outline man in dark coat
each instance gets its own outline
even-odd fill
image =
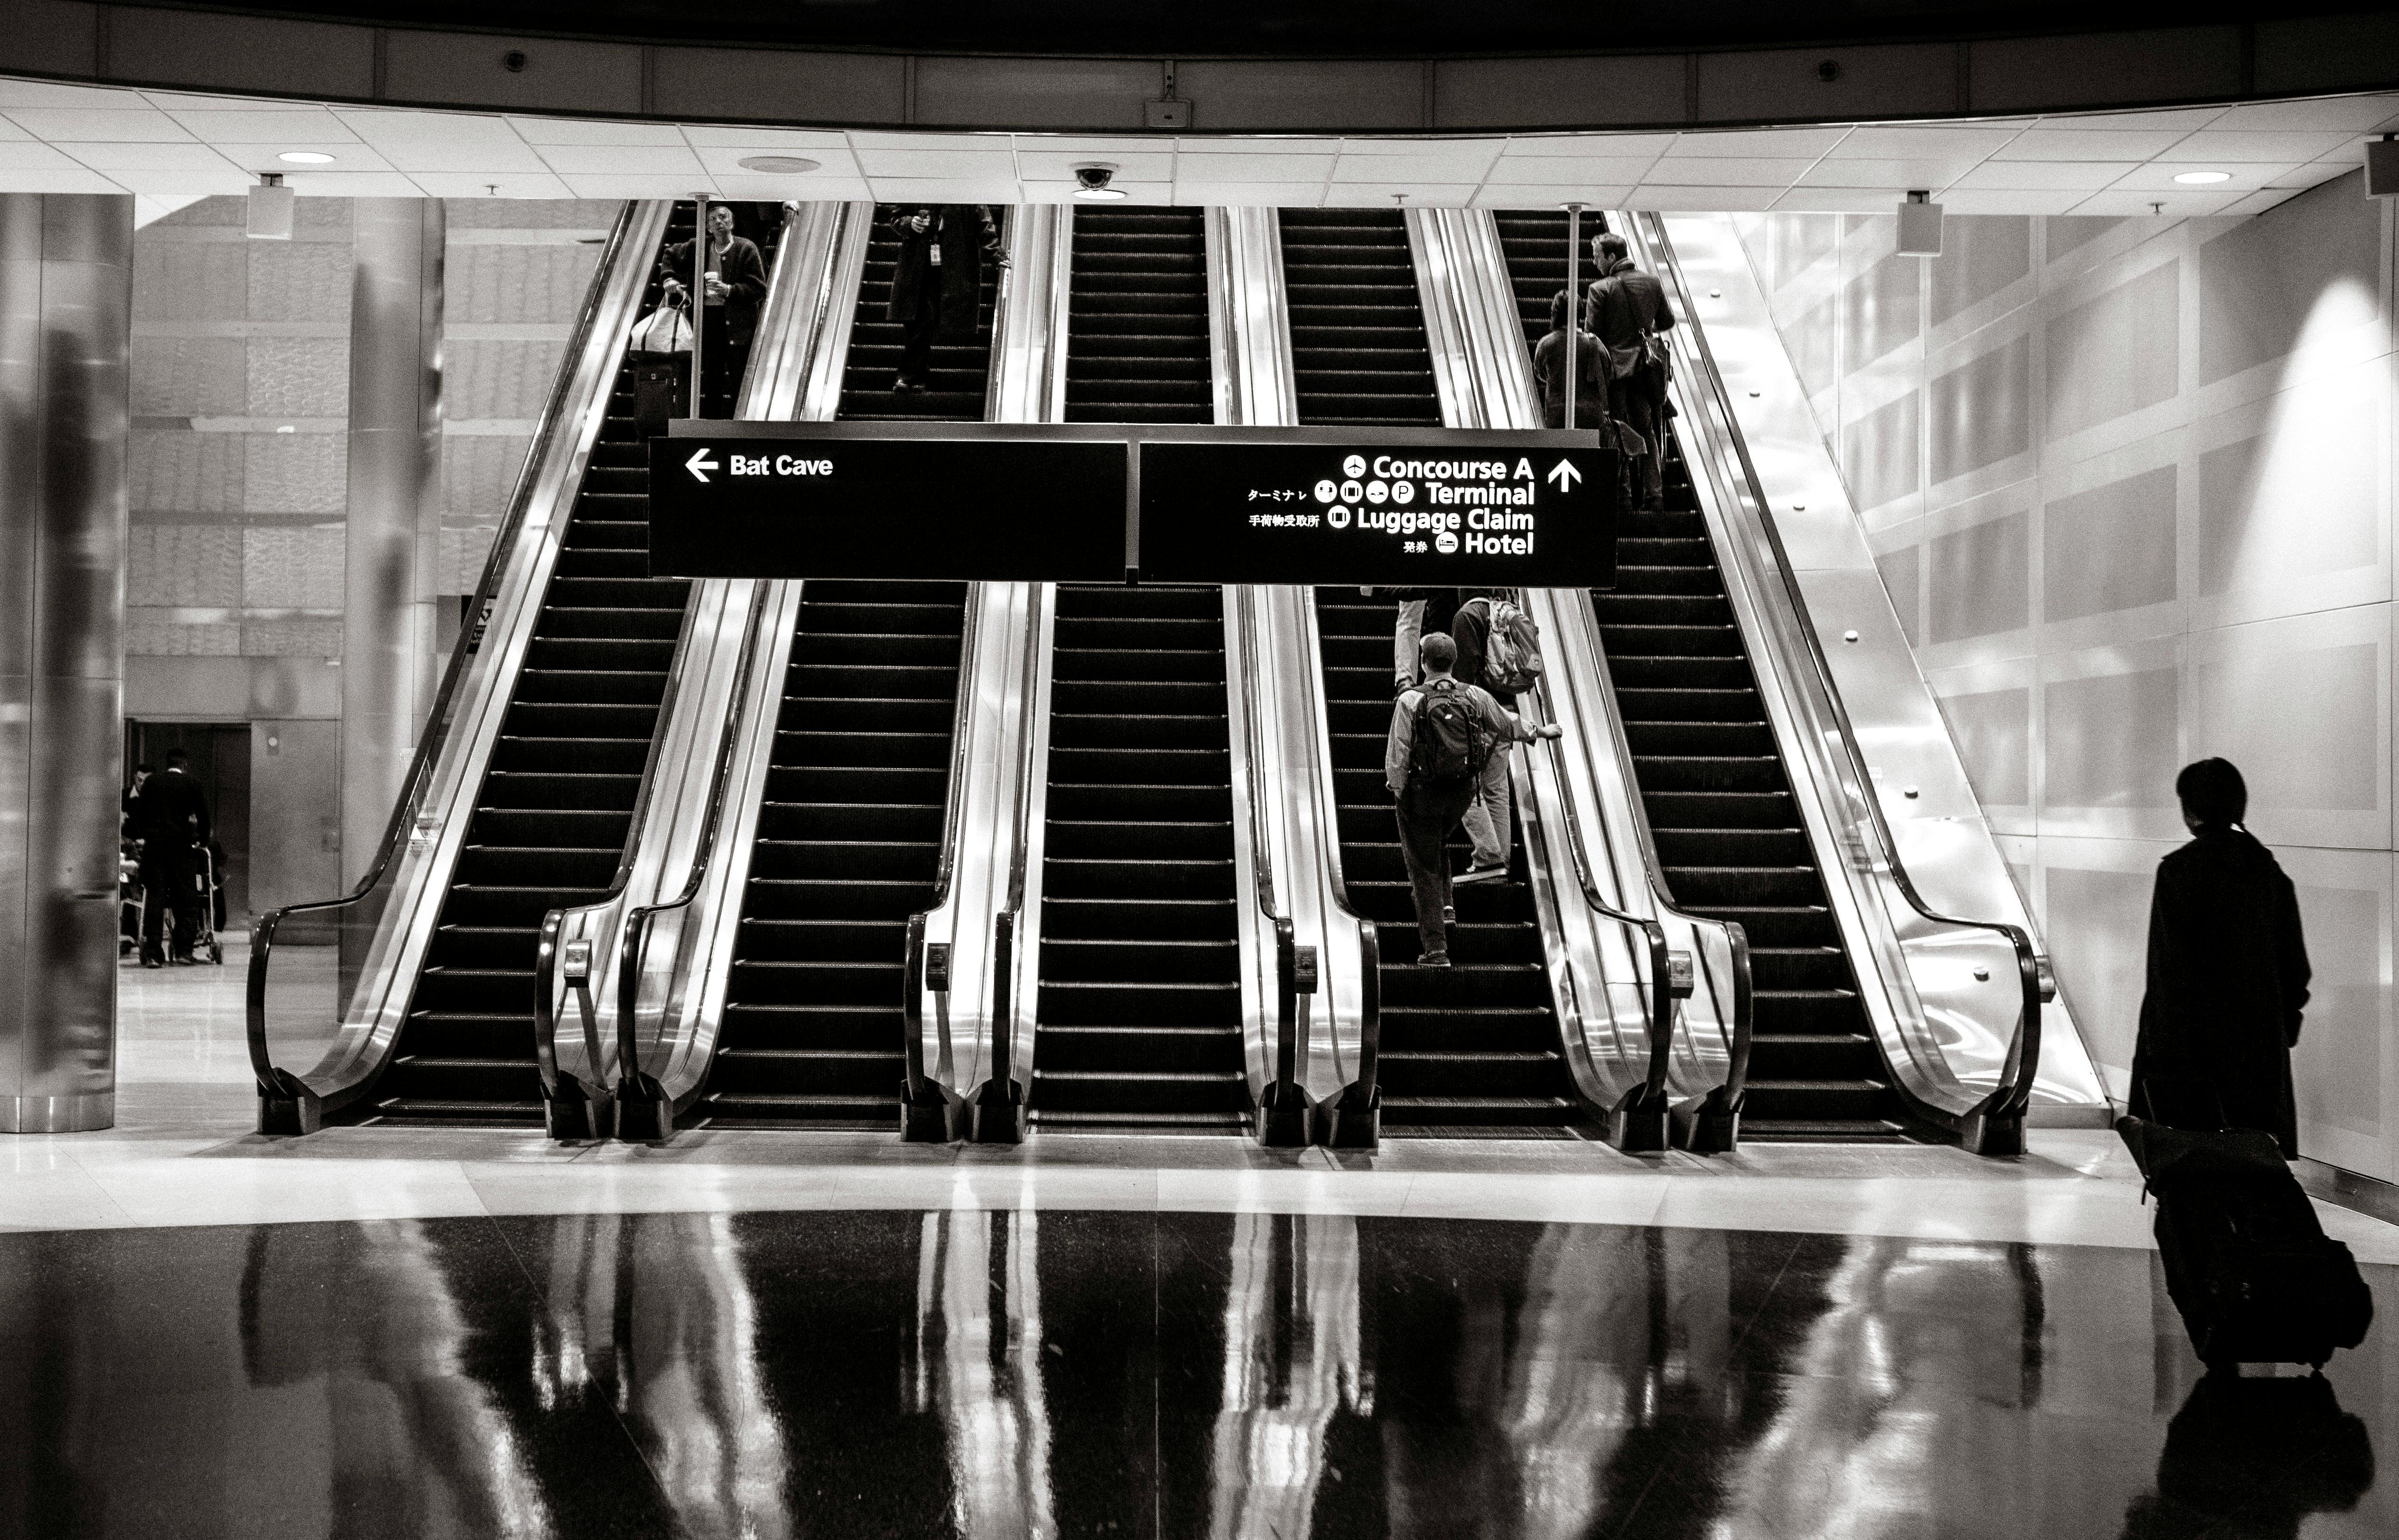
[[[1589,324],[1610,352],[1608,395],[1611,413],[1639,435],[1647,449],[1638,467],[1643,508],[1662,509],[1662,451],[1659,436],[1664,412],[1667,382],[1663,369],[1646,360],[1647,338],[1675,327],[1677,320],[1661,282],[1633,264],[1625,237],[1613,232],[1597,236],[1593,247],[1603,275],[1588,290]]]
[[[698,416],[730,416],[742,381],[768,281],[764,257],[754,242],[735,234],[735,214],[730,205],[720,202],[710,206],[700,335],[704,397]],[[686,241],[667,248],[661,261],[669,297],[687,295],[695,266],[694,242]]]
[[[892,282],[888,318],[903,329],[903,351],[894,393],[922,392],[929,385],[932,348],[936,340],[968,341],[977,334],[984,260],[1007,266],[997,223],[988,205],[918,205],[894,207],[890,221],[901,242]]]
[[[2238,769],[2223,759],[2207,759],[2185,767],[2175,781],[2185,823],[2195,838],[2161,861],[2150,914],[2147,982],[2133,1067],[2133,1112],[2167,1124],[2202,1128],[2223,1125],[2273,1133],[2287,1159],[2297,1155],[2289,1051],[2298,1039],[2311,975],[2293,885],[2268,850],[2243,826],[2247,790]]]
[[[202,898],[197,887],[198,867],[195,847],[211,838],[206,791],[189,771],[189,755],[178,748],[169,752],[166,768],[148,777],[135,800],[130,831],[142,842],[140,868],[144,892],[142,957],[146,967],[192,965],[200,925]],[[171,952],[165,925],[169,912],[173,915]]]

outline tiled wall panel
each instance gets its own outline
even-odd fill
[[[2392,741],[2394,380],[2392,214],[2349,177],[2247,220],[1951,218],[1940,259],[1891,259],[1888,220],[1811,215],[1747,216],[1742,231],[1848,480],[1888,587],[2095,1052],[2121,1091],[2142,994],[2148,901],[2156,861],[2183,839],[2171,782],[2183,763],[2218,753],[2242,765],[2253,790],[2251,822],[2297,882],[2320,982],[2297,1057],[2304,1150],[2355,1169],[2399,1181],[2399,1036],[2394,1036]],[[1887,316],[1908,314],[1892,262],[1916,265],[1923,339],[1888,348]]]

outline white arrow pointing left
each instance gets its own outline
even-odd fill
[[[1569,491],[1572,483],[1582,479],[1582,475],[1570,462],[1561,459],[1545,479],[1555,482],[1561,493]]]
[[[697,480],[705,483],[711,480],[706,472],[721,468],[719,462],[708,458],[709,451],[701,449],[687,460],[686,467]]]

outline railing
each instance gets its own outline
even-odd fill
[[[930,953],[926,939],[929,917],[948,904],[955,881],[968,782],[968,756],[974,696],[967,662],[973,656],[982,621],[983,584],[969,583],[962,628],[960,666],[952,729],[952,749],[937,873],[930,902],[907,921],[902,984],[903,1089],[902,1137],[913,1141],[940,1141],[960,1136],[958,1109],[965,1104],[952,1084],[955,1074],[947,1002],[950,986],[948,944]],[[938,1052],[930,1074],[926,1070],[922,996],[929,991],[937,997]]]
[[[1248,804],[1254,904],[1273,937],[1275,964],[1274,1073],[1257,1112],[1257,1134],[1262,1144],[1292,1148],[1308,1143],[1313,1127],[1309,1099],[1298,1081],[1305,1047],[1299,1037],[1305,1016],[1298,1002],[1302,991],[1313,995],[1317,984],[1314,948],[1308,949],[1304,981],[1294,923],[1278,899],[1267,806],[1273,778],[1266,773],[1266,736],[1258,721],[1267,704],[1260,686],[1256,656],[1262,642],[1254,586],[1240,585],[1232,588],[1239,626],[1240,702],[1249,785]]]
[[[1011,818],[1010,857],[1005,901],[994,918],[991,1064],[986,1078],[967,1098],[967,1136],[976,1142],[1017,1142],[1024,1129],[1024,1088],[1014,1075],[1018,1016],[1015,977],[1027,879],[1035,777],[1043,772],[1036,762],[1036,746],[1040,740],[1038,692],[1045,607],[1050,585],[1030,584],[1019,682],[1021,717]]]
[[[1746,441],[1737,428],[1734,410],[1704,331],[1695,323],[1684,346],[1695,354],[1702,412],[1696,414],[1711,453],[1723,464],[1738,467],[1738,492],[1745,498],[1767,544],[1790,623],[1781,628],[1809,668],[1811,701],[1839,769],[1846,769],[1850,800],[1862,808],[1874,847],[1864,854],[1871,874],[1887,878],[1917,917],[1931,925],[1989,932],[2005,939],[2014,954],[2022,1004],[2019,1024],[2007,1050],[1995,1088],[1961,1114],[1941,1107],[1930,1109],[1959,1124],[1970,1144],[1989,1154],[2013,1153],[2038,1071],[2043,1002],[2053,992],[2045,965],[2026,929],[2006,922],[1955,916],[1937,912],[1921,897],[1906,869],[1862,749]],[[1659,258],[1650,263],[1656,275],[1674,288],[1685,317],[1700,314],[1659,215],[1637,215],[1641,233]]]
[[[1744,928],[1737,923],[1697,915],[1679,906],[1667,888],[1620,714],[1605,706],[1594,711],[1584,700],[1576,669],[1555,669],[1546,676],[1540,695],[1546,708],[1552,687],[1561,688],[1573,703],[1576,722],[1584,725],[1603,721],[1621,785],[1629,791],[1627,815],[1637,843],[1639,866],[1652,909],[1689,925],[1695,934],[1716,931],[1727,946],[1731,986],[1732,1021],[1727,1032],[1720,1008],[1716,1020],[1726,1053],[1727,1075],[1695,1109],[1670,1111],[1677,1141],[1696,1150],[1720,1152],[1734,1148],[1754,1033],[1754,974]],[[1620,923],[1635,919],[1649,938],[1651,956],[1652,1060],[1645,1085],[1645,1100],[1655,1105],[1667,1101],[1673,1025],[1657,1009],[1661,995],[1671,1004],[1696,992],[1697,977],[1684,978],[1674,964],[1661,924],[1654,918],[1640,920],[1606,904],[1599,892],[1588,841],[1572,795],[1564,793],[1565,776],[1563,739],[1551,745],[1557,756],[1570,854],[1587,903],[1593,912]],[[1577,595],[1586,622],[1590,658],[1603,704],[1618,699],[1588,592]],[[1698,966],[1708,967],[1703,952],[1694,959]]]
[[[623,1139],[657,1139],[672,1130],[673,1104],[656,1078],[644,1070],[636,1033],[642,965],[653,925],[657,915],[684,910],[697,898],[709,874],[726,803],[726,791],[743,737],[761,628],[768,606],[753,602],[745,626],[740,656],[711,777],[709,802],[685,884],[673,898],[628,910],[620,936],[616,1006],[617,1134]]]
[[[1317,621],[1313,589],[1300,588],[1294,613],[1305,632],[1299,640],[1313,666],[1301,671],[1314,710],[1307,736],[1312,778],[1323,815],[1315,820],[1325,898],[1335,912],[1357,929],[1360,953],[1359,1035],[1356,1075],[1318,1108],[1316,1141],[1336,1148],[1375,1148],[1379,1139],[1380,953],[1377,924],[1358,914],[1349,900],[1341,849],[1338,788],[1331,759],[1329,705],[1324,692],[1321,628]],[[1332,1034],[1338,1071],[1338,1033]]]
[[[245,1001],[248,1050],[261,1101],[261,1132],[312,1132],[330,1102],[325,1094],[273,1062],[268,1035],[268,989],[278,931],[295,915],[320,915],[334,918],[337,957],[332,1018],[337,1024],[349,1013],[367,953],[353,944],[379,937],[401,855],[433,831],[418,826],[459,715],[460,692],[500,601],[503,583],[535,502],[547,484],[555,498],[548,512],[574,496],[576,478],[570,473],[549,480],[556,457],[573,453],[563,436],[586,426],[571,403],[579,388],[587,390],[603,315],[626,307],[623,287],[630,283],[635,309],[656,255],[656,236],[665,223],[656,205],[626,203],[602,250],[556,377],[540,412],[506,514],[497,532],[374,859],[349,894],[283,906],[264,914],[254,923]],[[603,365],[594,411],[603,411],[616,372],[613,357]],[[354,1085],[361,1087],[375,1067],[370,1065]],[[537,610],[538,593],[524,598]],[[609,317],[630,324],[630,314]]]

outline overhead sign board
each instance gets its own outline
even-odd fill
[[[1614,460],[1591,437],[1589,447],[1511,448],[1504,443],[1379,445],[1334,443],[1145,442],[1140,445],[1140,564],[1143,576],[1157,581],[1281,584],[1351,583],[1389,586],[1608,587],[1614,582]]]
[[[650,570],[654,574],[696,577],[956,579],[995,581],[1121,581],[1124,575],[1127,446],[1121,441],[727,437],[653,439],[650,469]]]
[[[1605,587],[1612,584],[1619,465],[1593,432],[1190,427],[1135,425],[934,425],[682,422],[650,445],[650,571],[657,576],[1342,584],[1402,587]]]

